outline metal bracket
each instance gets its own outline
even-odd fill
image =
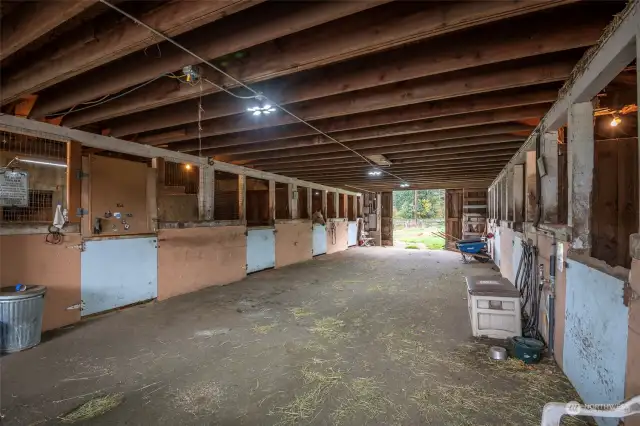
[[[623,291],[623,302],[626,307],[629,307],[631,302],[640,299],[640,295],[634,291],[632,287],[630,286],[628,282],[626,282]]]
[[[84,172],[80,169],[77,169],[75,172],[76,179],[81,180],[81,179],[89,177],[89,174]]]
[[[85,215],[88,215],[89,213],[88,209],[86,209],[79,207],[76,211],[76,216],[81,217]]]

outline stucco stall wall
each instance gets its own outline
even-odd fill
[[[623,304],[623,292],[625,277],[603,272],[601,269],[607,269],[606,265],[596,265],[599,261],[593,259],[577,260],[569,257],[567,264],[566,316],[563,358],[563,369],[585,403],[598,404],[616,403],[624,399],[627,358],[629,311]],[[598,425],[618,425],[617,419],[598,419]]]
[[[159,231],[158,238],[159,243],[158,254],[158,300],[162,300],[182,294],[193,292],[209,286],[226,284],[241,280],[246,276],[246,226],[223,226],[221,227],[205,227],[182,229],[163,229]]]
[[[311,221],[304,221],[302,222],[280,223],[275,224],[276,233],[275,237],[276,251],[276,268],[312,259],[312,225]]]
[[[339,219],[338,220],[332,221],[327,222],[327,254],[329,254],[345,250],[348,248],[348,221]],[[334,244],[331,228],[333,223],[335,226],[335,242]]]
[[[508,227],[506,223],[503,222],[500,226],[500,271],[503,277],[508,278],[513,284],[515,275],[513,272],[514,265],[512,259],[514,235],[514,231]],[[516,264],[514,268],[518,268]]]
[[[57,245],[45,244],[44,235],[22,235],[0,236],[0,286],[12,286],[18,283],[29,285],[42,285],[47,287],[45,302],[43,322],[43,331],[57,328],[74,323],[80,320],[80,310],[67,310],[67,307],[80,303],[81,295],[81,271],[80,267],[81,257],[81,252],[78,248],[70,247],[79,245],[81,241],[79,234],[69,234],[65,235],[62,243]]]
[[[625,392],[625,397],[630,398],[640,394],[640,356],[636,355],[640,353],[640,298],[629,302],[629,314],[627,360],[625,383],[626,387]],[[630,286],[638,293],[640,289],[640,260],[632,259],[631,272],[629,276]],[[625,419],[625,426],[640,426],[640,414],[629,418]]]

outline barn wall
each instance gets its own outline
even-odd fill
[[[275,238],[276,244],[276,268],[312,259],[312,225],[310,221],[304,221],[302,222],[280,223],[275,224],[276,234]]]
[[[327,223],[327,254],[331,254],[337,252],[345,250],[348,248],[348,222],[345,220],[335,220]],[[333,226],[335,226],[335,231],[331,231]]]
[[[42,285],[47,287],[45,302],[43,322],[43,330],[50,330],[74,323],[80,320],[80,310],[66,310],[71,306],[80,303],[81,296],[80,281],[80,273],[81,251],[76,247],[81,243],[80,234],[69,234],[65,235],[62,243],[55,245],[45,243],[44,235],[22,235],[0,236],[0,281],[3,286],[13,286],[19,283],[27,285]]]
[[[158,299],[162,300],[175,296],[199,290],[209,286],[226,284],[243,279],[246,274],[246,226],[207,227],[184,229],[164,229],[159,231],[158,238],[159,242],[158,255]]]

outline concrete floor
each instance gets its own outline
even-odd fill
[[[229,286],[211,288],[160,303],[150,303],[99,317],[57,334],[34,349],[1,358],[1,408],[5,425],[57,424],[80,417],[74,409],[91,400],[92,404],[80,408],[90,416],[98,414],[101,397],[111,397],[107,412],[77,424],[108,425],[246,425],[296,424],[457,425],[537,425],[543,403],[552,400],[572,401],[578,398],[560,371],[550,361],[529,369],[514,361],[498,363],[487,360],[487,345],[471,339],[463,275],[495,274],[488,265],[462,264],[458,255],[450,252],[373,247],[353,249],[282,269],[260,272]]]

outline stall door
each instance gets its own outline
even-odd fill
[[[348,225],[348,246],[353,246],[357,245],[357,222],[349,222]]]
[[[247,232],[247,273],[250,273],[275,267],[275,236],[274,229],[271,228],[267,229],[249,229]]]
[[[157,298],[157,237],[142,237],[138,238],[110,239],[85,241],[84,250],[81,255],[81,297],[84,304],[82,315],[89,315],[147,300]]]
[[[313,256],[324,254],[327,252],[327,242],[326,229],[325,225],[315,224],[313,226],[313,253],[312,251]]]

